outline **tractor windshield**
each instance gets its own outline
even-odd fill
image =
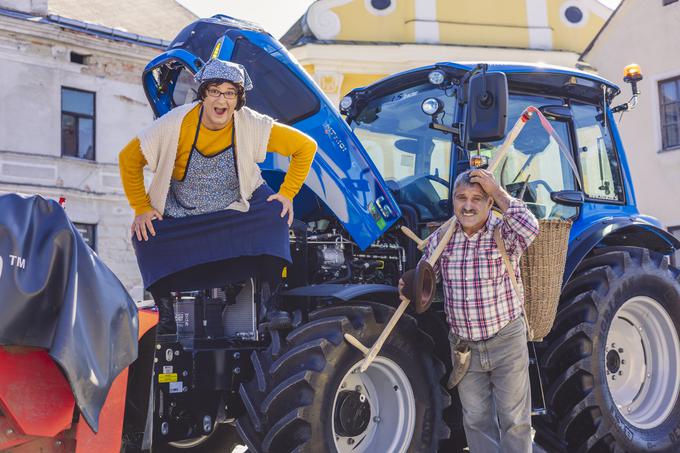
[[[437,97],[443,105],[443,123],[452,124],[457,104],[454,95],[426,83],[371,100],[352,121],[351,127],[394,194],[398,204],[412,206],[418,213],[421,221],[426,221],[445,218],[449,215],[449,186],[451,170],[452,135],[430,128],[431,117],[422,112],[421,105],[424,100],[431,97]]]
[[[532,118],[526,124],[511,146],[507,156],[494,171],[495,178],[514,197],[522,198],[538,219],[567,218],[576,215],[578,209],[554,203],[550,193],[568,189],[577,189],[574,174],[566,157],[561,153],[557,141],[541,126],[539,118]],[[517,121],[524,110],[530,106],[541,108],[564,105],[564,100],[557,98],[550,98],[536,95],[520,94],[509,95],[507,134]],[[561,121],[548,118],[552,127],[571,153],[572,148],[569,130],[569,122],[565,120]],[[504,141],[499,141],[481,145],[480,153],[492,159]],[[477,153],[477,148],[469,150],[472,155]]]

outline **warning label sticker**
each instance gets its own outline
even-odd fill
[[[168,383],[177,382],[178,377],[176,373],[163,373],[158,375],[158,382],[161,383]]]

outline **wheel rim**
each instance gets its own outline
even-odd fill
[[[408,449],[415,427],[415,398],[410,382],[400,366],[390,359],[378,356],[364,373],[358,372],[362,361],[357,362],[343,378],[334,398],[332,417],[332,427],[335,445],[338,453],[383,452],[404,452]]]
[[[626,421],[641,429],[651,429],[660,425],[669,415],[676,403],[680,387],[680,376],[678,370],[680,363],[680,342],[673,322],[666,310],[654,299],[644,296],[637,296],[628,300],[620,307],[612,321],[607,337],[604,364],[609,391],[619,411]]]

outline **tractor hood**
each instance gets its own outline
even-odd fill
[[[318,145],[317,153],[304,186],[295,200],[296,217],[307,220],[325,213],[337,218],[360,248],[364,249],[382,235],[401,215],[399,208],[363,147],[339,113],[307,73],[276,39],[254,24],[220,15],[209,19],[198,20],[181,31],[165,52],[149,63],[144,71],[143,84],[148,99],[156,115],[161,116],[176,106],[193,101],[196,97],[197,84],[193,80],[193,76],[208,59],[215,57],[243,64],[253,81],[254,89],[247,92],[247,106],[270,116],[279,122],[293,126],[315,139]],[[261,167],[263,178],[276,190],[282,182],[290,160],[275,153],[269,153]]]

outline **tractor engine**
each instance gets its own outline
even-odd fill
[[[406,266],[406,253],[393,234],[387,234],[363,251],[349,238],[340,225],[335,225],[327,220],[323,219],[306,224],[304,228],[299,226],[290,230],[293,264],[289,276],[288,287],[295,287],[309,284],[332,283],[366,283],[396,285]]]
[[[253,373],[249,358],[252,350],[258,347],[260,336],[258,331],[259,287],[256,279],[252,278],[245,281],[207,290],[175,292],[171,294],[174,304],[177,335],[158,335],[154,361],[154,396],[156,418],[154,422],[154,440],[181,447],[184,439],[200,437],[211,433],[218,423],[233,418],[244,410],[237,392],[240,384],[250,379]]]

